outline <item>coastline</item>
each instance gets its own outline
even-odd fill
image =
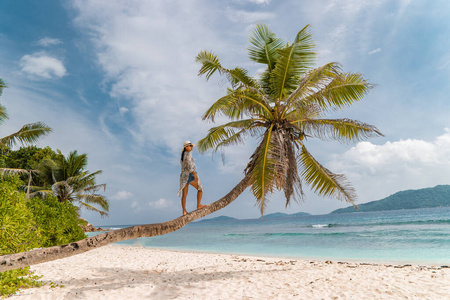
[[[450,268],[435,266],[329,261],[198,252],[190,251],[166,250],[133,246],[110,245],[78,255],[54,261],[32,266],[37,275],[44,275],[42,281],[55,283],[65,287],[50,288],[48,284],[44,287],[22,290],[11,299],[251,299],[397,299],[401,298],[416,299],[447,299],[450,294]]]

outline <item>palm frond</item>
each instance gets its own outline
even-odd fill
[[[305,98],[301,101],[308,102],[313,102],[319,104],[322,108],[335,110],[352,104],[357,101],[362,100],[363,98],[370,90],[374,85],[369,83],[360,73],[344,73],[342,74],[336,74],[327,86],[318,90]]]
[[[274,125],[272,124],[265,133],[262,141],[256,149],[251,158],[244,173],[252,175],[251,182],[251,189],[259,206],[262,216],[268,203],[267,194],[272,193],[276,184],[275,182],[276,176],[276,166],[278,162],[272,153],[273,145],[271,142]]]
[[[198,73],[199,76],[205,75],[205,76],[208,81],[215,72],[219,72],[220,75],[225,75],[234,89],[240,83],[244,86],[255,86],[255,81],[248,75],[248,71],[242,68],[237,67],[233,69],[228,69],[223,67],[220,62],[218,58],[214,53],[207,51],[201,51],[196,58],[196,62],[203,64]]]
[[[7,87],[4,81],[0,78],[0,98],[2,95],[4,87],[5,88],[7,88]]]
[[[357,142],[371,137],[384,136],[375,126],[358,121],[345,118],[341,119],[309,119],[301,121],[301,129],[307,134],[324,140],[328,139],[335,140],[342,142]]]
[[[64,158],[64,171],[65,177],[71,177],[79,175],[86,167],[88,162],[87,158],[87,154],[83,153],[84,154],[78,154],[76,149],[75,151],[70,152],[67,158]]]
[[[37,197],[41,199],[45,199],[48,195],[53,195],[53,191],[51,190],[44,190],[40,189],[42,190],[37,190],[29,194],[29,197]]]
[[[106,217],[104,216],[108,217],[108,213],[104,211],[100,210],[95,207],[88,204],[84,202],[81,201],[79,202],[80,206],[81,206],[88,210],[98,212],[101,216],[102,217]]]
[[[6,109],[3,105],[0,105],[0,124],[2,124],[6,119],[7,121],[8,117]],[[0,90],[0,97],[1,95],[1,88]]]
[[[261,95],[257,93],[255,93],[253,89],[243,89],[233,90],[229,89],[227,95],[217,100],[205,113],[202,118],[204,120],[208,119],[214,121],[216,115],[223,115],[233,120],[239,119],[245,116],[245,114],[255,114],[270,115],[270,108]]]
[[[277,38],[275,34],[271,32],[267,25],[263,24],[257,24],[255,29],[253,30],[253,34],[249,40],[251,45],[248,49],[250,59],[258,63],[266,64],[268,66],[268,70],[271,71],[275,65],[275,61],[276,51],[281,48],[285,42],[281,39]]]
[[[277,51],[276,65],[272,73],[273,81],[273,87],[276,98],[280,101],[289,95],[297,88],[299,78],[309,70],[314,63],[316,54],[313,50],[314,46],[309,30],[309,26],[305,26],[298,34],[293,44]]]
[[[2,174],[26,174],[28,175],[31,170],[22,169],[10,168],[0,168],[1,175]]]
[[[298,173],[298,169],[296,156],[296,152],[294,148],[296,144],[288,140],[284,144],[286,154],[285,161],[285,180],[283,188],[286,200],[286,207],[290,205],[291,198],[292,199],[297,202],[304,199],[305,195],[303,191],[302,184],[300,177]]]
[[[196,58],[196,62],[200,62],[202,65],[198,73],[199,76],[205,75],[207,80],[217,71],[221,74],[222,74],[223,70],[223,68],[218,58],[214,53],[207,51],[200,51]]]
[[[357,198],[356,192],[347,180],[345,176],[341,174],[335,174],[318,163],[315,159],[302,144],[302,148],[299,157],[299,164],[303,169],[302,176],[307,184],[309,184],[316,193],[322,196],[331,197],[335,197],[340,200],[348,202],[352,204],[356,207],[354,204]]]
[[[106,184],[99,184],[97,185],[93,185],[86,187],[78,192],[83,193],[89,192],[94,193],[100,190],[106,191]]]
[[[246,134],[246,132],[250,133],[250,130],[255,126],[261,125],[259,122],[252,119],[244,119],[230,122],[225,124],[214,127],[209,130],[207,135],[203,139],[199,140],[197,144],[197,148],[199,152],[204,152],[210,149],[215,149],[216,152],[221,144],[233,143],[237,143],[242,142],[241,136]]]
[[[109,211],[109,203],[105,197],[106,196],[104,196],[97,194],[80,194],[78,195],[77,196],[78,200],[83,202],[83,203],[99,205],[104,211]]]
[[[3,145],[7,147],[11,147],[19,142],[25,145],[34,143],[40,139],[43,136],[51,132],[52,129],[41,122],[35,122],[37,123],[32,123],[24,125],[19,131],[8,136],[4,137],[0,139],[0,145]]]
[[[324,65],[318,68],[311,70],[304,75],[301,79],[299,83],[297,88],[290,94],[285,103],[282,115],[283,116],[294,107],[300,106],[304,106],[306,102],[302,101],[305,96],[313,94],[325,87],[332,81],[335,76],[335,74],[339,74],[340,70],[340,64],[333,62]]]
[[[202,117],[203,120],[210,120],[214,122],[216,114],[220,113],[225,109],[234,103],[236,100],[232,90],[228,90],[228,91],[227,95],[222,97],[215,101],[211,107],[206,111]]]
[[[234,134],[229,136],[227,139],[223,140],[218,144],[217,145],[215,149],[216,151],[227,146],[233,145],[237,145],[242,143],[245,141],[242,139],[248,135],[252,136],[256,136],[259,135],[262,130],[265,126],[261,123],[257,122],[256,123],[239,131]]]
[[[291,107],[290,111],[285,115],[285,119],[292,124],[293,124],[300,128],[302,127],[301,122],[321,117],[323,110],[320,106],[314,103],[306,103],[299,101],[301,102],[297,102],[295,107]]]
[[[256,87],[257,83],[256,82],[253,78],[248,75],[248,71],[242,68],[238,67],[235,68],[230,70],[226,69],[223,70],[223,73],[225,73],[229,82],[230,82],[233,88],[240,84],[244,87]]]

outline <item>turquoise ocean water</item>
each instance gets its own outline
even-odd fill
[[[440,208],[371,212],[366,212],[274,218],[243,220],[215,221],[203,221],[191,223],[178,231],[162,236],[125,241],[116,243],[122,245],[136,245],[153,248],[194,251],[294,258],[372,262],[450,265],[450,207]],[[127,227],[123,225],[106,227],[113,229]]]

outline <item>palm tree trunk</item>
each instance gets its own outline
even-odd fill
[[[28,170],[29,174],[29,177],[27,189],[26,199],[28,200],[30,195],[30,189],[32,177],[32,170]]]
[[[135,226],[112,231],[72,243],[64,245],[38,249],[25,252],[1,256],[0,259],[0,272],[63,258],[78,254],[117,242],[132,239],[162,235],[175,231],[183,227],[192,221],[210,214],[226,206],[235,200],[249,185],[251,175],[246,175],[227,195],[202,209],[194,211],[186,215],[170,221],[162,223],[142,225]]]

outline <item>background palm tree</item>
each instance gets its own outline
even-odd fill
[[[0,150],[3,152],[5,148],[10,148],[14,146],[18,143],[20,143],[23,145],[29,145],[34,143],[40,138],[46,135],[52,131],[52,129],[41,122],[32,123],[26,124],[18,131],[14,133],[4,137],[0,138]],[[10,168],[0,168],[0,172],[3,174],[7,173],[11,173],[28,174],[29,178],[27,190],[27,199],[30,191],[31,178],[33,170],[18,169]],[[6,108],[0,104],[0,125],[6,120],[8,119]],[[3,80],[0,78],[0,98],[3,92],[3,89],[7,87]]]
[[[45,183],[44,188],[34,187],[35,192],[30,195],[39,195],[44,197],[48,194],[54,194],[60,202],[67,202],[78,203],[80,207],[97,212],[102,216],[107,216],[109,209],[109,203],[106,197],[97,193],[101,189],[105,190],[107,184],[96,184],[96,176],[102,173],[101,170],[91,173],[85,169],[87,165],[87,154],[78,154],[77,151],[73,151],[66,157],[58,150],[55,157],[45,159],[37,169],[40,177]],[[94,205],[99,205],[101,209],[96,208]]]
[[[38,139],[52,131],[52,129],[41,122],[36,122],[23,125],[21,129],[14,133],[4,137],[0,138],[0,148],[6,147],[10,148],[18,143],[25,145],[34,144]],[[8,118],[5,106],[0,105],[0,126]],[[3,90],[6,86],[2,79],[0,79],[0,97],[2,94]]]
[[[251,78],[243,68],[225,69],[212,52],[203,51],[198,54],[197,59],[202,65],[198,75],[205,75],[208,80],[215,72],[226,76],[231,85],[225,96],[217,100],[204,114],[203,119],[213,121],[218,114],[230,118],[231,122],[211,128],[206,137],[199,141],[198,150],[203,151],[211,149],[216,151],[226,146],[242,142],[247,136],[259,138],[260,142],[250,159],[245,171],[245,176],[227,195],[201,209],[167,222],[129,227],[104,233],[75,243],[0,257],[0,271],[6,270],[74,255],[119,241],[143,237],[148,237],[166,234],[179,229],[192,221],[212,213],[226,206],[235,200],[250,185],[263,213],[266,204],[267,196],[276,189],[284,190],[287,204],[293,199],[303,199],[302,180],[312,187],[315,192],[321,195],[334,197],[352,203],[356,200],[355,192],[343,175],[333,173],[318,163],[305,147],[305,143],[310,137],[345,142],[354,142],[368,137],[382,135],[376,127],[358,121],[347,119],[325,119],[325,114],[348,106],[362,99],[372,86],[359,73],[342,73],[337,63],[330,63],[318,68],[312,68],[315,59],[314,46],[307,26],[300,31],[291,45],[278,38],[264,25],[257,25],[250,39],[249,55],[251,60],[265,65],[266,69],[258,79]]]
[[[230,118],[231,122],[211,128],[206,137],[198,142],[198,148],[201,152],[211,149],[216,151],[228,145],[242,143],[247,136],[257,137],[260,142],[253,154],[245,170],[245,174],[250,177],[249,184],[263,214],[266,205],[267,196],[275,190],[284,190],[287,206],[292,199],[299,200],[304,198],[302,183],[307,183],[318,195],[335,197],[353,204],[356,199],[356,192],[343,175],[333,173],[318,162],[306,148],[306,141],[310,138],[318,138],[324,140],[336,140],[340,142],[355,142],[368,137],[383,135],[376,127],[356,120],[346,119],[326,119],[325,114],[344,108],[362,99],[372,86],[359,73],[343,73],[337,63],[329,63],[317,68],[312,68],[315,57],[314,48],[308,26],[299,31],[292,45],[276,37],[266,25],[257,25],[250,40],[249,56],[252,61],[265,65],[266,69],[257,80],[248,76],[248,71],[241,68],[227,69],[220,64],[219,60],[212,52],[204,51],[200,52],[196,60],[203,64],[198,75],[205,75],[208,80],[215,72],[227,77],[231,85],[226,95],[216,101],[204,114],[203,119],[214,121],[216,115],[222,115]]]

